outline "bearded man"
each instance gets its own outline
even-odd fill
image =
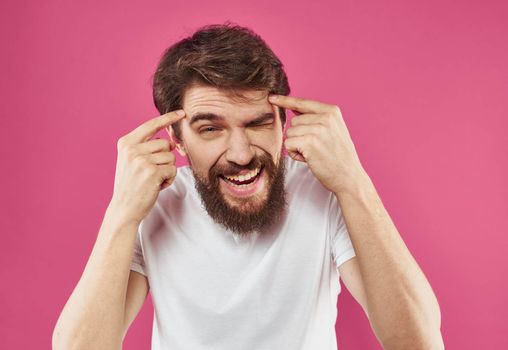
[[[146,122],[119,140],[114,192],[95,246],[81,279],[61,314],[53,335],[54,348],[114,349],[120,347],[127,331],[150,291],[154,306],[152,349],[338,349],[335,331],[337,297],[340,291],[339,277],[364,310],[378,339],[386,349],[443,349],[438,302],[427,280],[403,242],[360,162],[338,106],[291,96],[288,81],[281,62],[263,40],[250,29],[234,25],[208,25],[168,48],[162,56],[153,79],[154,102],[161,115]],[[174,149],[188,159],[188,165],[176,169]],[[158,130],[166,129],[171,139],[151,139]],[[286,126],[286,110],[292,110],[296,116]]]

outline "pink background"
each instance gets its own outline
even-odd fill
[[[506,326],[508,272],[507,242],[508,112],[508,7],[504,1],[328,1],[312,6],[310,2],[270,1],[245,2],[147,1],[9,1],[0,4],[1,66],[1,145],[2,223],[0,349],[49,349],[52,330],[61,310],[82,273],[113,190],[117,139],[157,113],[152,103],[150,79],[163,49],[202,25],[230,20],[255,29],[269,44],[285,64],[294,95],[340,105],[360,157],[403,238],[433,286],[442,307],[442,333],[448,349],[508,349],[508,334]],[[363,312],[344,287],[338,299],[339,313],[337,327],[340,349],[380,349]],[[126,338],[124,349],[147,349],[150,345],[153,308],[149,298]]]

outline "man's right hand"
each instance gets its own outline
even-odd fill
[[[160,191],[171,185],[176,175],[175,155],[171,151],[176,147],[172,141],[165,139],[149,139],[162,128],[167,127],[183,118],[186,113],[182,110],[176,110],[149,120],[119,139],[117,143],[118,152],[114,188],[110,208],[127,223],[138,225],[153,207]]]

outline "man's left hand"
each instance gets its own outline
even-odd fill
[[[284,143],[290,157],[298,161],[306,162],[317,179],[330,191],[336,194],[346,189],[356,181],[367,175],[362,166],[338,106],[290,96],[278,95],[271,95],[268,101],[274,105],[291,110],[296,114],[291,121],[291,127],[287,129],[286,136]]]

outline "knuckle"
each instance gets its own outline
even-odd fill
[[[125,136],[120,137],[117,141],[117,149],[120,150],[124,148],[126,144],[126,140]]]
[[[321,134],[325,133],[328,128],[324,125],[322,124],[319,124],[315,125],[314,129],[315,133],[320,134]]]
[[[144,173],[149,177],[153,177],[157,175],[158,171],[157,166],[153,164],[147,162],[147,163],[143,168]]]
[[[336,117],[337,116],[332,113],[324,113],[321,119],[320,125],[321,125],[327,128],[331,126],[336,118]]]
[[[334,113],[340,113],[340,107],[339,109],[338,105],[330,105],[330,111]]]
[[[127,146],[123,146],[122,151],[124,153],[128,160],[133,160],[136,158],[136,154],[137,154],[135,149],[136,148],[131,145],[125,145]]]
[[[161,175],[161,178],[165,179],[174,177],[174,175],[176,172],[175,167],[171,165],[168,165],[164,167],[164,170]]]
[[[312,147],[317,148],[319,145],[320,141],[318,137],[312,137],[310,141]]]
[[[132,156],[128,157],[130,162],[131,162],[138,168],[144,169],[147,165],[148,162],[147,161],[144,157],[137,157],[130,155]]]
[[[166,139],[159,139],[159,143],[160,143],[162,148],[165,150],[169,150],[170,146],[170,141]]]
[[[307,146],[313,146],[315,142],[315,137],[314,137],[311,135],[306,135],[305,138],[305,142]]]

